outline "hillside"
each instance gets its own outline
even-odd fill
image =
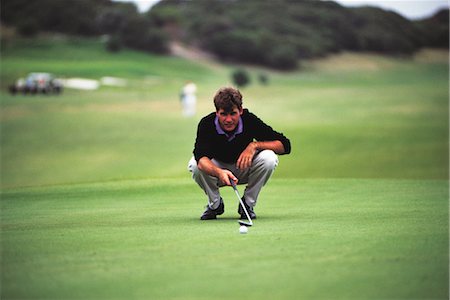
[[[106,39],[105,48],[112,52],[118,52],[125,48],[129,48],[145,52],[167,54],[173,51],[173,44],[183,44],[190,48],[197,48],[226,62],[253,64],[283,70],[294,70],[301,65],[301,61],[346,51],[359,52],[373,52],[394,56],[412,55],[423,48],[430,47],[448,48],[449,26],[448,10],[442,10],[429,19],[413,22],[393,12],[373,7],[347,8],[332,1],[246,0],[187,1],[179,0],[162,0],[146,14],[139,14],[134,4],[104,0],[68,0],[63,2],[52,0],[2,0],[1,23],[13,29],[14,34],[2,35],[2,41],[17,35],[32,37],[44,32],[62,33],[74,36],[85,36]]]
[[[196,45],[207,51],[213,53],[223,61],[243,62],[264,65],[279,69],[296,69],[298,61],[327,55],[343,51],[374,52],[392,55],[409,55],[428,45],[439,47],[448,47],[448,11],[441,11],[427,21],[413,22],[393,12],[373,7],[347,8],[331,1],[270,1],[266,0],[234,1],[214,1],[210,2],[166,0],[157,4],[148,14],[153,19],[169,33],[172,39],[181,40],[190,45]]]

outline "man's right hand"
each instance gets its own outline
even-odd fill
[[[206,157],[202,157],[199,161],[198,164],[198,168],[205,173],[215,177],[219,180],[221,184],[231,186],[231,184],[230,180],[233,180],[237,185],[238,180],[231,171],[217,167],[210,159]]]
[[[219,172],[219,174],[218,178],[221,183],[228,186],[231,186],[231,181],[234,181],[235,184],[237,184],[238,180],[231,171],[225,169],[221,169]]]

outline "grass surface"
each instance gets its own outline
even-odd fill
[[[404,299],[449,299],[448,253],[448,179],[449,149],[448,56],[446,52],[426,51],[414,58],[397,59],[371,55],[340,54],[320,61],[304,62],[299,72],[281,73],[247,66],[254,82],[243,90],[245,106],[291,139],[293,150],[289,156],[282,156],[274,177],[263,190],[256,211],[259,217],[247,235],[239,235],[236,219],[237,201],[231,189],[222,189],[227,212],[218,220],[204,223],[198,220],[206,201],[204,195],[189,177],[186,166],[191,155],[198,119],[213,110],[211,98],[220,86],[229,85],[229,74],[235,67],[205,61],[193,62],[178,58],[153,56],[126,50],[118,54],[105,53],[101,43],[89,40],[57,39],[7,41],[1,44],[0,100],[1,194],[1,299]],[[96,91],[65,90],[61,96],[12,96],[6,93],[7,84],[31,71],[49,71],[64,77],[100,78],[104,76],[124,77],[128,87],[102,87]],[[189,79],[198,85],[198,116],[191,119],[182,118],[178,97],[180,87]],[[263,87],[255,81],[260,72],[269,75],[269,85]]]
[[[56,43],[52,41],[26,42],[3,45],[1,81],[3,86],[30,71],[53,71],[66,77],[81,76],[80,70],[85,70],[85,77],[99,79],[103,76],[126,76],[129,84],[126,88],[105,87],[93,92],[67,90],[59,97],[12,96],[1,90],[1,187],[10,187],[89,182],[136,178],[186,177],[185,166],[191,155],[198,119],[213,110],[212,97],[219,86],[228,85],[231,67],[192,62],[176,58],[153,56],[127,51],[116,54],[105,53],[101,44],[90,41],[68,41]],[[293,154],[284,157],[277,174],[284,178],[385,178],[440,179],[448,178],[448,65],[446,60],[404,60],[343,54],[326,63],[321,62],[305,64],[303,72],[285,73],[249,68],[254,83],[243,89],[244,104],[269,124],[289,137],[293,146]],[[198,116],[193,119],[182,118],[178,97],[179,89],[188,78],[194,80],[198,86]],[[268,74],[269,86],[261,86],[255,80],[260,71]],[[351,70],[342,66],[355,66]],[[331,64],[337,68],[326,68]]]
[[[445,299],[448,295],[448,190],[446,181],[432,180],[387,180],[327,179],[321,180],[273,179],[266,188],[256,210],[259,217],[247,235],[238,234],[237,203],[231,189],[223,189],[226,213],[217,221],[201,222],[197,220],[202,211],[203,196],[190,180],[164,180],[131,181],[9,190],[2,194],[2,232],[3,246],[2,269],[2,299],[66,299],[233,299],[244,297],[250,299]]]

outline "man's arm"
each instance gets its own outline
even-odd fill
[[[253,124],[252,129],[255,134],[255,140],[260,141],[265,141],[256,143],[264,143],[273,141],[277,141],[281,142],[282,146],[278,144],[278,145],[263,144],[259,145],[258,144],[259,150],[267,150],[265,149],[271,150],[280,155],[285,154],[289,154],[291,151],[291,147],[289,139],[285,137],[282,133],[276,131],[271,127],[264,123],[263,121],[253,114],[249,112],[248,114],[249,122]]]
[[[285,153],[284,145],[283,145],[281,141],[277,140],[273,140],[275,141],[256,141],[249,144],[249,146],[255,147],[255,149],[259,151],[266,150],[271,150],[280,155]]]
[[[285,153],[284,145],[280,141],[277,140],[273,141],[259,141],[251,142],[247,147],[241,154],[237,161],[237,167],[240,169],[245,169],[250,167],[252,163],[253,158],[257,151],[268,150],[272,150],[277,154],[281,154]]]
[[[199,170],[207,174],[215,177],[219,179],[220,182],[226,185],[230,186],[231,184],[230,180],[232,180],[237,184],[238,180],[231,171],[217,167],[209,158],[204,156],[205,157],[200,158],[197,164]]]

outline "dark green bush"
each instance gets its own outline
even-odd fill
[[[267,75],[262,73],[261,72],[258,76],[258,81],[259,79],[260,84],[264,85],[268,85],[269,81],[269,79]]]
[[[240,62],[257,63],[263,62],[265,48],[261,46],[257,36],[252,34],[251,32],[237,31],[233,31],[229,32],[225,32],[219,33],[211,37],[208,47],[209,49],[221,58]]]
[[[250,82],[250,77],[248,73],[243,69],[237,69],[239,70],[235,70],[232,74],[232,80],[234,84],[238,87],[243,87],[249,84]]]
[[[142,17],[135,17],[137,18],[129,19],[128,21],[121,30],[120,35],[121,40],[124,45],[130,48],[157,53],[166,53],[168,50],[168,37],[162,31],[152,27],[152,26],[148,20]]]

